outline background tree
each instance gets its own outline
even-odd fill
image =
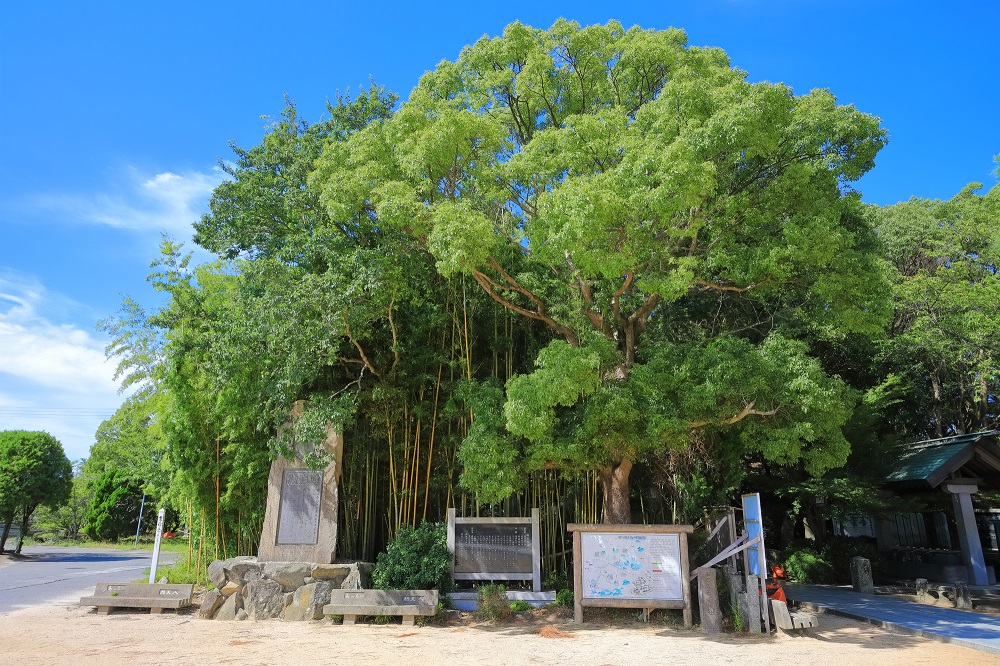
[[[32,431],[2,431],[0,435],[0,506],[4,511],[4,523],[3,532],[0,536],[0,552],[3,552],[10,526],[16,516],[20,518],[21,530],[14,553],[20,553],[31,516],[40,503],[54,507],[66,501],[70,494],[72,479],[72,465],[65,455],[61,443],[48,433]]]
[[[93,493],[91,488],[92,480],[91,475],[84,469],[86,461],[82,459],[72,462],[73,476],[70,494],[65,503],[54,508],[43,505],[36,511],[33,522],[36,532],[47,533],[56,538],[74,540],[79,539],[83,528],[85,515],[90,504]]]
[[[827,90],[798,97],[782,84],[749,83],[720,50],[688,47],[683,31],[624,30],[618,22],[584,28],[561,19],[546,32],[512,23],[500,38],[484,38],[424,76],[397,113],[323,149],[309,183],[318,188],[332,226],[373,219],[380,229],[400,229],[432,254],[442,276],[466,275],[501,307],[547,327],[556,340],[538,354],[534,370],[507,381],[503,430],[472,432],[461,447],[467,479],[518,478],[515,468],[597,469],[603,486],[605,521],[630,522],[628,478],[635,459],[687,445],[698,431],[735,431],[740,448],[781,464],[800,462],[814,475],[844,462],[849,448],[840,430],[850,415],[855,397],[840,380],[825,373],[801,338],[807,333],[878,330],[885,315],[885,290],[878,278],[878,249],[850,183],[869,169],[885,137],[877,119],[837,103]],[[481,485],[473,489],[495,502],[514,489],[503,483],[498,495]],[[491,467],[469,475],[474,459]]]
[[[893,373],[887,382],[896,378],[908,388],[901,412],[910,416],[909,432],[914,436],[940,437],[994,428],[999,416],[996,398],[1000,384],[1000,325],[995,314],[1000,310],[1000,184],[980,196],[981,183],[972,183],[948,201],[914,199],[878,210],[878,231],[886,245],[894,288],[895,314],[889,332],[888,360]]]
[[[128,471],[121,469],[109,469],[92,480],[91,489],[92,497],[84,517],[83,530],[91,540],[116,541],[136,534],[143,497],[142,480],[130,475]],[[151,511],[146,516],[155,515],[156,511]],[[148,507],[155,506],[151,500]]]

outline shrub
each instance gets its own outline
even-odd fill
[[[556,595],[556,605],[570,607],[574,606],[574,600],[573,591],[568,588],[559,589]]]
[[[513,612],[522,612],[529,611],[533,608],[528,602],[522,599],[517,599],[510,603],[510,607]]]
[[[505,586],[501,584],[488,584],[477,588],[478,609],[474,613],[478,619],[496,621],[510,618],[513,611],[507,599]]]
[[[850,560],[856,556],[866,557],[871,562],[873,575],[878,578],[884,568],[884,558],[872,541],[862,538],[832,537],[819,548],[810,542],[795,542],[783,551],[786,574],[795,581],[806,584],[817,583],[851,583]]]
[[[445,525],[425,522],[416,527],[402,525],[386,550],[378,555],[372,578],[373,586],[377,589],[436,589],[442,592],[450,592],[455,587],[450,576],[451,553],[447,546],[447,534]]]
[[[801,547],[785,556],[785,569],[788,576],[798,582],[808,584],[834,582],[835,573],[832,565],[815,549],[808,547]]]

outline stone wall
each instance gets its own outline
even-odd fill
[[[323,564],[300,562],[263,562],[251,557],[238,557],[227,560],[215,560],[208,568],[208,574],[216,589],[208,591],[204,596],[199,613],[201,618],[221,620],[269,619],[302,620],[321,619],[323,607],[330,602],[330,590],[335,589],[368,589],[372,565],[368,563]]]

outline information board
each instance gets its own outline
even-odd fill
[[[511,524],[497,523],[457,523],[454,527],[454,573],[520,573],[529,576],[533,573],[532,542],[532,527],[530,523]]]
[[[675,534],[582,533],[582,555],[583,597],[591,599],[603,598],[669,600],[683,600],[684,596],[682,581],[680,536]]]
[[[567,524],[567,530],[573,534],[574,620],[583,623],[584,607],[640,608],[646,616],[652,609],[679,609],[683,611],[684,626],[690,628],[693,623],[688,552],[688,536],[695,529],[689,525],[645,525]]]
[[[518,580],[531,581],[533,591],[541,591],[540,540],[539,509],[532,509],[530,517],[457,517],[455,508],[448,509],[447,535],[448,547],[453,553],[451,569],[453,578],[457,581]]]

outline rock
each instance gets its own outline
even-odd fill
[[[198,612],[198,616],[205,619],[211,619],[219,607],[223,603],[224,599],[219,590],[211,590],[206,592],[203,598],[202,603]]]
[[[240,609],[237,613],[235,619],[239,621],[242,621],[247,619],[248,617],[247,613],[242,609]]]
[[[362,567],[359,562],[357,565],[352,566],[350,572],[340,585],[340,589],[369,589],[370,585],[370,572],[366,567]]]
[[[228,596],[239,590],[242,587],[235,582],[229,581],[218,591],[224,596]]]
[[[337,564],[321,564],[314,566],[311,572],[311,576],[315,581],[326,580],[333,580],[336,587],[340,587],[351,572],[356,566]]]
[[[216,587],[221,589],[226,583],[225,561],[216,560],[209,564],[207,571],[209,578]]]
[[[321,619],[323,615],[323,607],[330,602],[330,592],[334,587],[334,582],[329,580],[308,584],[300,587],[291,594],[292,598],[291,603],[287,605],[282,614],[283,619],[295,621]]]
[[[241,595],[235,594],[229,596],[216,613],[214,619],[230,621],[236,619],[237,613],[241,611],[243,607],[243,600]]]
[[[290,591],[302,586],[304,583],[304,579],[312,573],[313,565],[309,563],[281,562],[269,562],[264,564],[263,571],[263,578],[273,580],[281,584],[285,591]]]
[[[262,571],[265,564],[255,561],[241,561],[226,567],[226,572],[228,580],[241,586],[253,581],[259,580],[262,576]]]
[[[280,583],[274,580],[266,579],[261,579],[248,582],[244,587],[244,607],[250,619],[259,620],[274,618],[278,617],[284,608],[284,597],[285,593]]]

